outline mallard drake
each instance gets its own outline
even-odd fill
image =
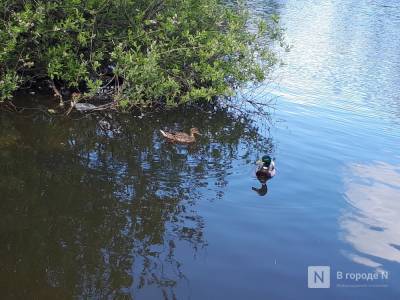
[[[191,128],[190,130],[190,134],[189,134],[182,132],[166,132],[162,130],[160,130],[161,134],[166,138],[172,142],[190,144],[188,143],[193,143],[196,141],[195,136],[195,134],[201,135],[198,129],[196,128]]]
[[[257,162],[259,166],[256,175],[259,180],[265,181],[275,176],[276,172],[275,164],[271,157],[267,155],[266,155],[262,157],[261,161]]]

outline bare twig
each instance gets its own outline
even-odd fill
[[[58,97],[60,102],[59,104],[62,108],[64,105],[63,98],[60,92],[57,88],[53,80],[51,80],[50,83],[52,89],[54,93],[54,96]]]

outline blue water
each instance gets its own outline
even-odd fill
[[[286,30],[287,40],[293,47],[289,54],[281,54],[286,65],[275,74],[276,82],[253,92],[255,97],[268,101],[278,95],[274,117],[275,123],[271,131],[276,151],[278,174],[268,185],[269,190],[265,199],[249,192],[248,187],[257,183],[246,176],[252,167],[238,166],[227,179],[229,184],[222,200],[217,202],[202,202],[200,208],[206,224],[205,234],[209,244],[203,257],[185,263],[189,270],[195,270],[190,286],[191,296],[196,299],[245,299],[400,299],[400,34],[400,3],[396,1],[281,1],[277,7]],[[331,289],[318,289],[307,288],[307,266],[331,266]],[[388,272],[388,279],[371,281],[337,280],[336,273],[361,273]],[[262,3],[254,3],[253,10],[258,13],[267,10]]]
[[[270,123],[261,118],[254,124],[223,112],[210,113],[193,111],[146,115],[143,119],[109,115],[75,116],[66,119],[35,113],[24,115],[0,114],[0,242],[0,285],[4,299],[131,299],[400,299],[400,3],[395,0],[281,1],[248,1],[253,15],[263,16],[272,12],[280,15],[292,51],[281,54],[285,65],[274,72],[274,79],[252,92],[253,96],[266,103],[274,102]],[[262,186],[254,175],[255,160],[267,152],[276,158],[277,174],[268,184],[268,193],[262,197],[251,189]],[[167,144],[159,134],[160,127],[187,130],[196,125],[203,134],[194,147]],[[330,289],[308,289],[308,266],[330,266]],[[388,276],[370,281],[351,279],[356,274],[375,274]],[[337,277],[337,272],[350,276],[344,280]]]

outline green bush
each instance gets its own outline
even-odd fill
[[[96,96],[103,85],[116,85],[111,97],[123,109],[161,105],[173,106],[200,100],[208,101],[218,96],[232,95],[235,89],[246,83],[263,81],[277,61],[272,42],[283,40],[276,16],[267,22],[253,23],[242,3],[228,4],[215,0],[156,0],[152,1],[138,0],[96,0],[16,1],[0,0],[0,101],[11,99],[12,93],[20,87],[46,80],[54,80],[59,86],[84,93],[88,97]]]

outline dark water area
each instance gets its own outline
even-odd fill
[[[189,110],[148,115],[142,118],[104,114],[61,118],[33,111],[18,115],[0,113],[0,283],[2,299],[131,299],[400,299],[400,4],[396,1],[248,1],[253,13],[260,16],[273,12],[279,14],[287,31],[287,38],[293,49],[282,57],[287,64],[276,72],[275,81],[251,92],[256,99],[266,101],[277,98],[271,125],[259,118],[252,122],[221,111],[213,113]],[[262,186],[254,175],[255,162],[264,152],[276,157],[277,175],[269,181],[267,195],[261,196],[252,189]],[[187,131],[195,125],[203,134],[193,146],[181,146],[168,143],[160,136],[159,129],[169,128]],[[308,289],[308,266],[330,266],[330,289]],[[387,274],[387,278],[368,280],[337,279],[337,272],[344,274]]]
[[[271,153],[273,147],[269,139],[261,137],[258,130],[245,119],[238,120],[224,112],[209,113],[190,110],[156,114],[140,118],[107,114],[84,117],[76,115],[69,119],[48,116],[42,113],[32,113],[21,115],[1,114],[1,150],[0,163],[2,171],[0,183],[1,193],[1,280],[3,293],[9,297],[28,298],[32,296],[51,298],[93,297],[98,299],[127,294],[150,297],[173,297],[181,284],[188,294],[189,282],[183,260],[205,255],[208,242],[204,232],[206,226],[204,217],[197,206],[201,200],[209,204],[223,200],[228,183],[227,178],[243,165],[251,165],[263,152]],[[159,128],[177,128],[187,130],[194,124],[201,125],[202,137],[195,145],[187,146],[174,145],[162,139]],[[248,185],[247,190],[253,193]]]

